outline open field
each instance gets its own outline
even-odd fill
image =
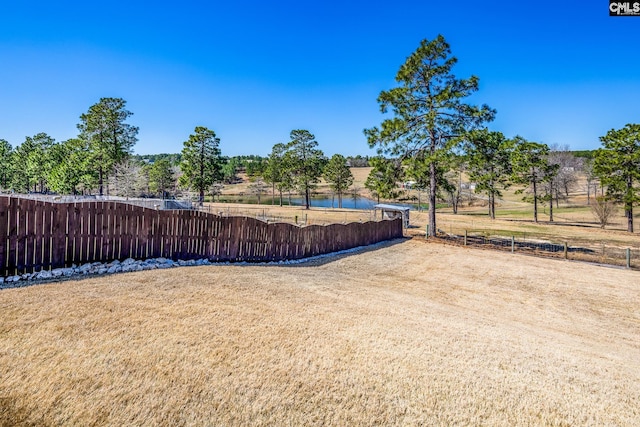
[[[539,223],[533,223],[533,204],[522,201],[522,195],[515,194],[516,186],[504,191],[503,197],[498,200],[496,208],[497,220],[488,219],[486,204],[482,200],[482,194],[471,206],[463,205],[456,216],[450,208],[438,208],[438,228],[445,232],[461,234],[466,230],[520,237],[533,236],[558,241],[570,241],[579,244],[583,242],[592,244],[603,242],[610,245],[640,249],[640,233],[631,234],[626,232],[626,220],[622,208],[618,208],[609,225],[602,231],[587,203],[586,186],[585,178],[580,178],[569,198],[561,203],[559,208],[554,206],[554,222],[548,222],[548,206],[541,204],[539,208]],[[273,221],[296,222],[300,224],[328,224],[334,222],[345,222],[366,221],[373,218],[373,212],[360,210],[348,209],[314,208],[306,210],[298,206],[274,206],[266,204],[211,203],[206,206],[212,212],[220,212],[231,215],[245,215]],[[428,220],[426,212],[411,211],[411,235],[423,234]],[[362,197],[372,197],[364,187],[364,183],[372,168],[366,168],[351,168],[354,178],[354,185],[359,186]],[[248,195],[249,179],[241,173],[241,183],[226,186],[223,192],[226,196]],[[318,193],[326,195],[331,193],[327,185],[323,182],[319,185]],[[411,189],[406,196],[417,198],[417,192]],[[636,210],[635,221],[640,225],[640,210]],[[427,195],[423,192],[421,196],[422,202],[426,202]]]
[[[602,230],[594,221],[587,216],[589,212],[584,208],[577,211],[560,209],[553,223],[543,220],[536,224],[529,218],[523,218],[521,214],[515,215],[499,215],[496,220],[491,220],[486,214],[484,206],[462,209],[458,214],[452,214],[450,209],[439,209],[437,214],[438,228],[445,232],[462,233],[466,230],[471,231],[481,231],[508,236],[546,238],[557,241],[584,242],[588,243],[601,242],[622,247],[640,248],[640,233],[626,233],[626,225],[621,218],[614,224]],[[278,206],[249,204],[205,203],[205,209],[210,212],[233,216],[247,216],[270,221],[278,221],[302,224],[324,224],[368,221],[375,218],[375,213],[369,210],[321,208],[315,207],[307,210],[299,206]],[[411,228],[406,231],[411,236],[424,235],[428,218],[427,211],[410,211]]]
[[[0,297],[0,425],[511,425],[608,425],[631,426],[640,424],[640,272],[406,240],[359,254],[293,266],[242,266],[226,265],[123,274],[1,291]]]

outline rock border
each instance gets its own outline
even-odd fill
[[[213,262],[205,258],[186,260],[173,260],[165,258],[154,258],[143,260],[136,260],[129,258],[122,261],[116,260],[106,263],[97,262],[78,265],[73,264],[71,267],[48,270],[42,270],[37,272],[5,277],[0,277],[0,290],[27,286],[80,276],[85,277],[130,272],[192,266],[231,265],[254,265],[271,266],[305,264],[314,264],[330,258],[374,249],[396,243],[406,239],[393,239],[366,246],[358,247],[316,256],[294,260],[266,262]]]

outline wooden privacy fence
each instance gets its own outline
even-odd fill
[[[174,259],[185,259],[207,258],[212,261],[247,261],[260,262],[298,259],[353,248],[403,236],[401,220],[301,227],[284,223],[267,223],[248,217],[227,217],[191,210],[160,211],[112,201],[100,201],[69,203],[54,203],[4,196],[0,196],[0,277],[91,262],[108,262],[113,260],[130,258],[139,259],[163,257]]]

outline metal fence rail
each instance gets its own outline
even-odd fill
[[[227,217],[191,210],[156,210],[113,201],[102,201],[71,203],[56,203],[12,197],[0,196],[0,277],[91,262],[102,262],[130,258],[140,259],[162,257],[174,259],[208,258],[213,261],[252,261],[259,262],[298,259],[367,245],[403,236],[402,222],[398,220],[300,227],[291,224],[279,223],[268,224],[250,217]]]

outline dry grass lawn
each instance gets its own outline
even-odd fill
[[[485,425],[640,425],[640,276],[638,272],[408,240],[364,253],[296,266],[210,266],[124,274],[0,291],[0,425]]]

